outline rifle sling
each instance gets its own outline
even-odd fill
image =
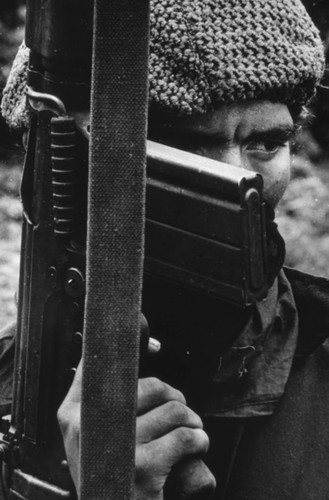
[[[85,322],[84,327],[82,405],[81,414],[81,477],[80,500],[103,499],[119,500],[133,498],[134,484],[135,416],[143,258],[144,207],[146,148],[149,6],[147,0],[95,0],[92,83],[90,167],[88,193],[88,221]]]

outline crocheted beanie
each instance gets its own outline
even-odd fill
[[[14,129],[28,128],[29,116],[26,107],[26,102],[25,95],[27,80],[27,72],[29,56],[29,49],[22,43],[15,58],[5,87],[3,91],[1,106],[1,111],[2,115],[5,119],[10,127]]]
[[[324,53],[319,34],[300,0],[151,0],[150,87],[150,102],[153,107],[169,109],[179,114],[203,113],[222,104],[253,99],[266,99],[287,104],[296,114],[313,95],[324,71]]]
[[[195,113],[204,113],[223,104],[254,99],[266,99],[287,104],[293,113],[298,114],[303,106],[313,95],[324,71],[324,51],[318,31],[299,0],[151,0],[149,78],[149,101],[151,110],[160,110],[173,115],[189,115]],[[23,46],[19,52],[3,95],[2,112],[10,125],[17,128],[27,124],[27,117],[22,100],[25,91],[28,50]]]

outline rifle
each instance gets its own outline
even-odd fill
[[[73,1],[49,2],[45,11],[42,0],[33,2],[28,13],[26,39],[31,51],[28,100],[32,118],[22,184],[22,196],[24,211],[19,296],[18,334],[15,364],[14,399],[12,418],[3,420],[3,441],[7,446],[4,473],[7,479],[9,499],[75,498],[56,417],[56,413],[71,383],[73,371],[81,356],[85,287],[86,202],[88,178],[88,151],[90,86],[91,2],[85,0],[77,6]],[[144,303],[150,325],[157,321],[148,302],[160,288],[173,287],[180,296],[205,297],[206,301],[222,299],[244,308],[266,294],[265,226],[261,176],[164,146],[149,142],[146,220],[146,246]]]

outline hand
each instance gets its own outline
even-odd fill
[[[66,397],[60,407],[57,413],[58,422],[62,433],[66,455],[71,475],[77,492],[79,492],[79,486],[80,482],[79,473],[80,469],[79,464],[80,436],[80,423],[81,401],[82,375],[82,363],[80,362],[76,371],[74,379]]]
[[[184,498],[188,498],[189,493],[196,495],[201,485],[202,495],[206,492],[206,498],[209,494],[209,488],[212,493],[215,486],[214,478],[201,460],[189,460],[184,463],[184,459],[201,455],[206,453],[209,444],[208,437],[202,429],[202,422],[199,416],[186,406],[185,398],[180,392],[157,379],[151,378],[139,379],[138,390],[138,403],[136,425],[136,500],[162,500],[165,483],[172,470],[178,463],[180,468],[178,482],[184,493]],[[193,477],[196,473],[202,484],[196,484]],[[177,491],[177,498],[181,492]]]
[[[178,464],[175,473],[179,472],[179,477],[177,483],[183,483],[184,498],[188,498],[187,492],[193,491],[193,496],[204,478],[208,490],[208,484],[215,486],[213,477],[201,460],[189,461],[187,468],[182,461],[186,458],[206,453],[208,446],[208,437],[202,429],[202,421],[192,410],[187,407],[184,396],[177,390],[155,378],[147,378],[138,380],[138,402],[136,424],[136,500],[162,500],[164,486],[168,477],[172,470]],[[77,491],[79,491],[79,452],[80,430],[81,386],[82,367],[80,362],[74,380],[66,397],[58,411],[58,419],[62,434],[70,472]]]
[[[79,486],[80,482],[79,473],[80,469],[79,465],[80,433],[81,392],[82,384],[82,363],[80,362],[76,371],[75,376],[67,395],[60,407],[57,414],[58,422],[62,433],[66,455],[71,475],[77,492],[79,492]],[[145,351],[145,354],[154,355],[160,350],[160,343],[155,339],[149,337],[149,330],[147,321],[144,315],[141,313],[141,352]]]

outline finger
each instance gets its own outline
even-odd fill
[[[203,424],[201,418],[193,411],[184,404],[176,401],[170,401],[148,412],[141,416],[137,417],[136,424],[136,439],[137,443],[146,443],[156,439],[169,433],[176,428],[179,427],[202,428]]]
[[[140,415],[169,401],[174,400],[178,401],[186,405],[186,401],[182,393],[169,385],[154,377],[145,378],[139,379],[138,383],[137,406],[137,415]]]
[[[73,381],[68,392],[66,397],[63,403],[71,403],[69,404],[81,403],[81,399],[82,377],[82,360],[81,360],[76,370]]]
[[[68,429],[77,428],[77,430],[80,426],[80,415],[81,395],[82,373],[82,362],[81,360],[75,373],[74,379],[66,396],[59,408],[57,412],[57,419],[62,433],[64,437]]]
[[[57,414],[59,426],[62,434],[66,456],[71,476],[77,490],[79,489],[79,475],[80,467],[79,469],[80,453],[80,405],[73,405],[61,406]]]
[[[161,346],[160,342],[149,335],[149,326],[146,318],[142,312],[140,315],[140,351],[142,358],[146,354],[155,354],[160,351]]]
[[[82,367],[81,361],[76,371],[74,379],[68,392],[57,412],[57,419],[62,433],[64,438],[68,432],[78,434],[80,430],[80,418],[81,396]]]
[[[62,435],[67,459],[71,476],[78,492],[80,483],[79,472],[79,461],[80,439],[80,418],[81,396],[82,366],[82,362],[80,362],[75,374],[75,376],[67,395],[57,412],[57,418]]]
[[[148,349],[148,354],[153,355],[153,354],[157,354],[160,350],[161,348],[161,344],[158,340],[151,337],[149,338]]]
[[[209,500],[213,498],[216,487],[216,479],[204,462],[198,457],[189,457],[175,465],[168,477],[168,478],[165,484],[164,497],[173,500],[189,499],[200,500]]]
[[[174,430],[168,434],[158,439],[136,447],[136,473],[137,477],[149,477],[156,476],[167,477],[173,466],[180,462],[187,457],[204,455],[207,451],[209,446],[209,439],[206,433],[201,429],[193,429],[185,427],[181,427]]]

